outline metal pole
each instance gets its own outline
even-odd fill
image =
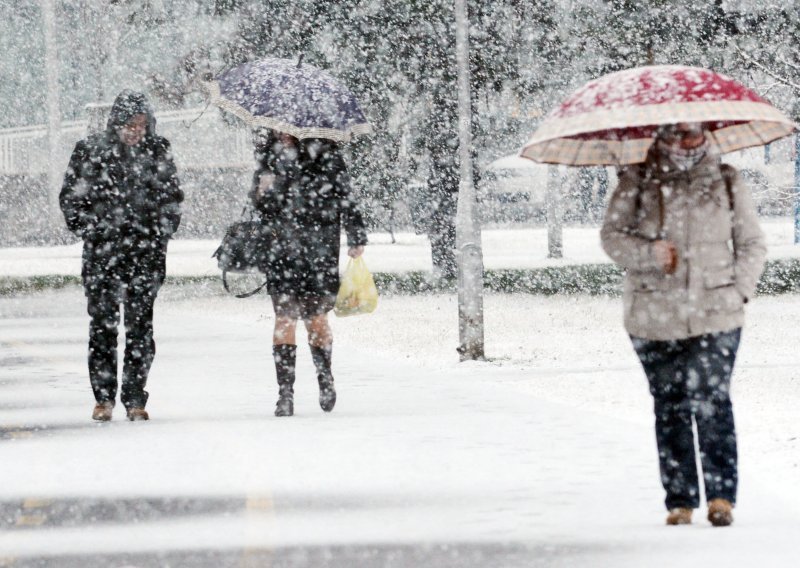
[[[477,216],[476,192],[473,183],[473,173],[471,157],[471,109],[468,41],[469,33],[466,0],[455,0],[454,6],[456,26],[456,54],[458,77],[459,141],[460,178],[456,226],[456,251],[458,266],[459,344],[460,361],[484,359],[483,296],[483,268],[481,234]]]
[[[560,180],[558,166],[550,165],[548,171],[546,190],[546,209],[548,244],[548,258],[562,258],[563,254],[563,231],[562,210]]]
[[[60,124],[61,120],[59,102],[58,63],[58,57],[56,49],[56,31],[55,14],[52,0],[41,0],[41,5],[45,46],[46,95],[48,119],[48,165],[47,172],[48,204],[49,216],[54,227],[60,216],[59,196],[61,183],[62,164],[59,163],[60,153]]]
[[[112,105],[111,103],[90,103],[84,106],[87,116],[87,135],[97,134],[105,130]]]
[[[795,133],[795,150],[794,187],[795,198],[794,201],[794,244],[800,244],[800,133]]]

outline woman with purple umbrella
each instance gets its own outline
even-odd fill
[[[335,142],[323,139],[298,139],[286,134],[268,130],[259,137],[256,149],[257,166],[250,197],[271,237],[267,270],[267,290],[271,297],[275,315],[273,350],[279,393],[275,416],[292,416],[294,411],[294,394],[297,320],[302,319],[306,325],[311,353],[316,368],[319,387],[319,403],[323,411],[330,412],[336,403],[336,394],[331,367],[333,336],[326,316],[334,305],[339,285],[340,234],[343,227],[347,235],[348,255],[354,258],[361,255],[368,240],[362,216],[351,190],[349,176],[343,159]]]
[[[324,412],[331,412],[337,399],[331,368],[332,333],[326,316],[334,305],[339,283],[340,232],[343,226],[347,234],[348,254],[352,257],[361,256],[367,241],[364,222],[350,187],[350,180],[338,143],[349,141],[353,136],[370,133],[371,129],[352,91],[325,71],[300,61],[272,58],[249,62],[228,70],[205,84],[213,102],[243,120],[256,131],[256,170],[250,197],[271,236],[268,254],[267,291],[271,296],[276,318],[273,339],[273,349],[279,393],[275,416],[291,416],[294,412],[294,391],[296,351],[296,322],[301,318],[305,323],[320,390],[319,403]]]

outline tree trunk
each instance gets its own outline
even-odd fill
[[[474,186],[471,150],[471,107],[468,44],[469,33],[466,0],[455,0],[456,38],[456,52],[458,75],[460,183],[458,201],[456,229],[458,272],[459,332],[460,341],[459,350],[461,361],[484,359],[483,300],[483,269],[481,235],[477,215],[476,191]]]

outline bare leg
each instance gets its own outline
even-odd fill
[[[332,343],[332,332],[327,318],[327,314],[320,314],[304,322],[308,332],[308,340],[310,345],[314,347],[329,347]]]
[[[284,316],[276,316],[273,337],[273,345],[296,345],[296,331],[297,319],[295,318]]]

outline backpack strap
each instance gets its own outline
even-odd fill
[[[720,172],[725,183],[726,192],[727,192],[730,210],[733,211],[734,207],[734,196],[732,187],[737,174],[735,168],[728,164],[720,164]]]
[[[641,191],[650,184],[653,178],[653,168],[649,161],[636,164],[639,181],[637,184],[636,207],[637,211],[641,210]],[[660,187],[657,187],[658,214],[658,239],[663,238],[665,218],[665,212],[664,197]]]
[[[728,198],[731,220],[731,241],[733,244],[733,250],[734,258],[737,258],[737,251],[733,234],[735,221],[734,216],[734,201],[733,184],[736,177],[737,173],[734,167],[728,164],[720,164],[720,172],[723,178]]]

